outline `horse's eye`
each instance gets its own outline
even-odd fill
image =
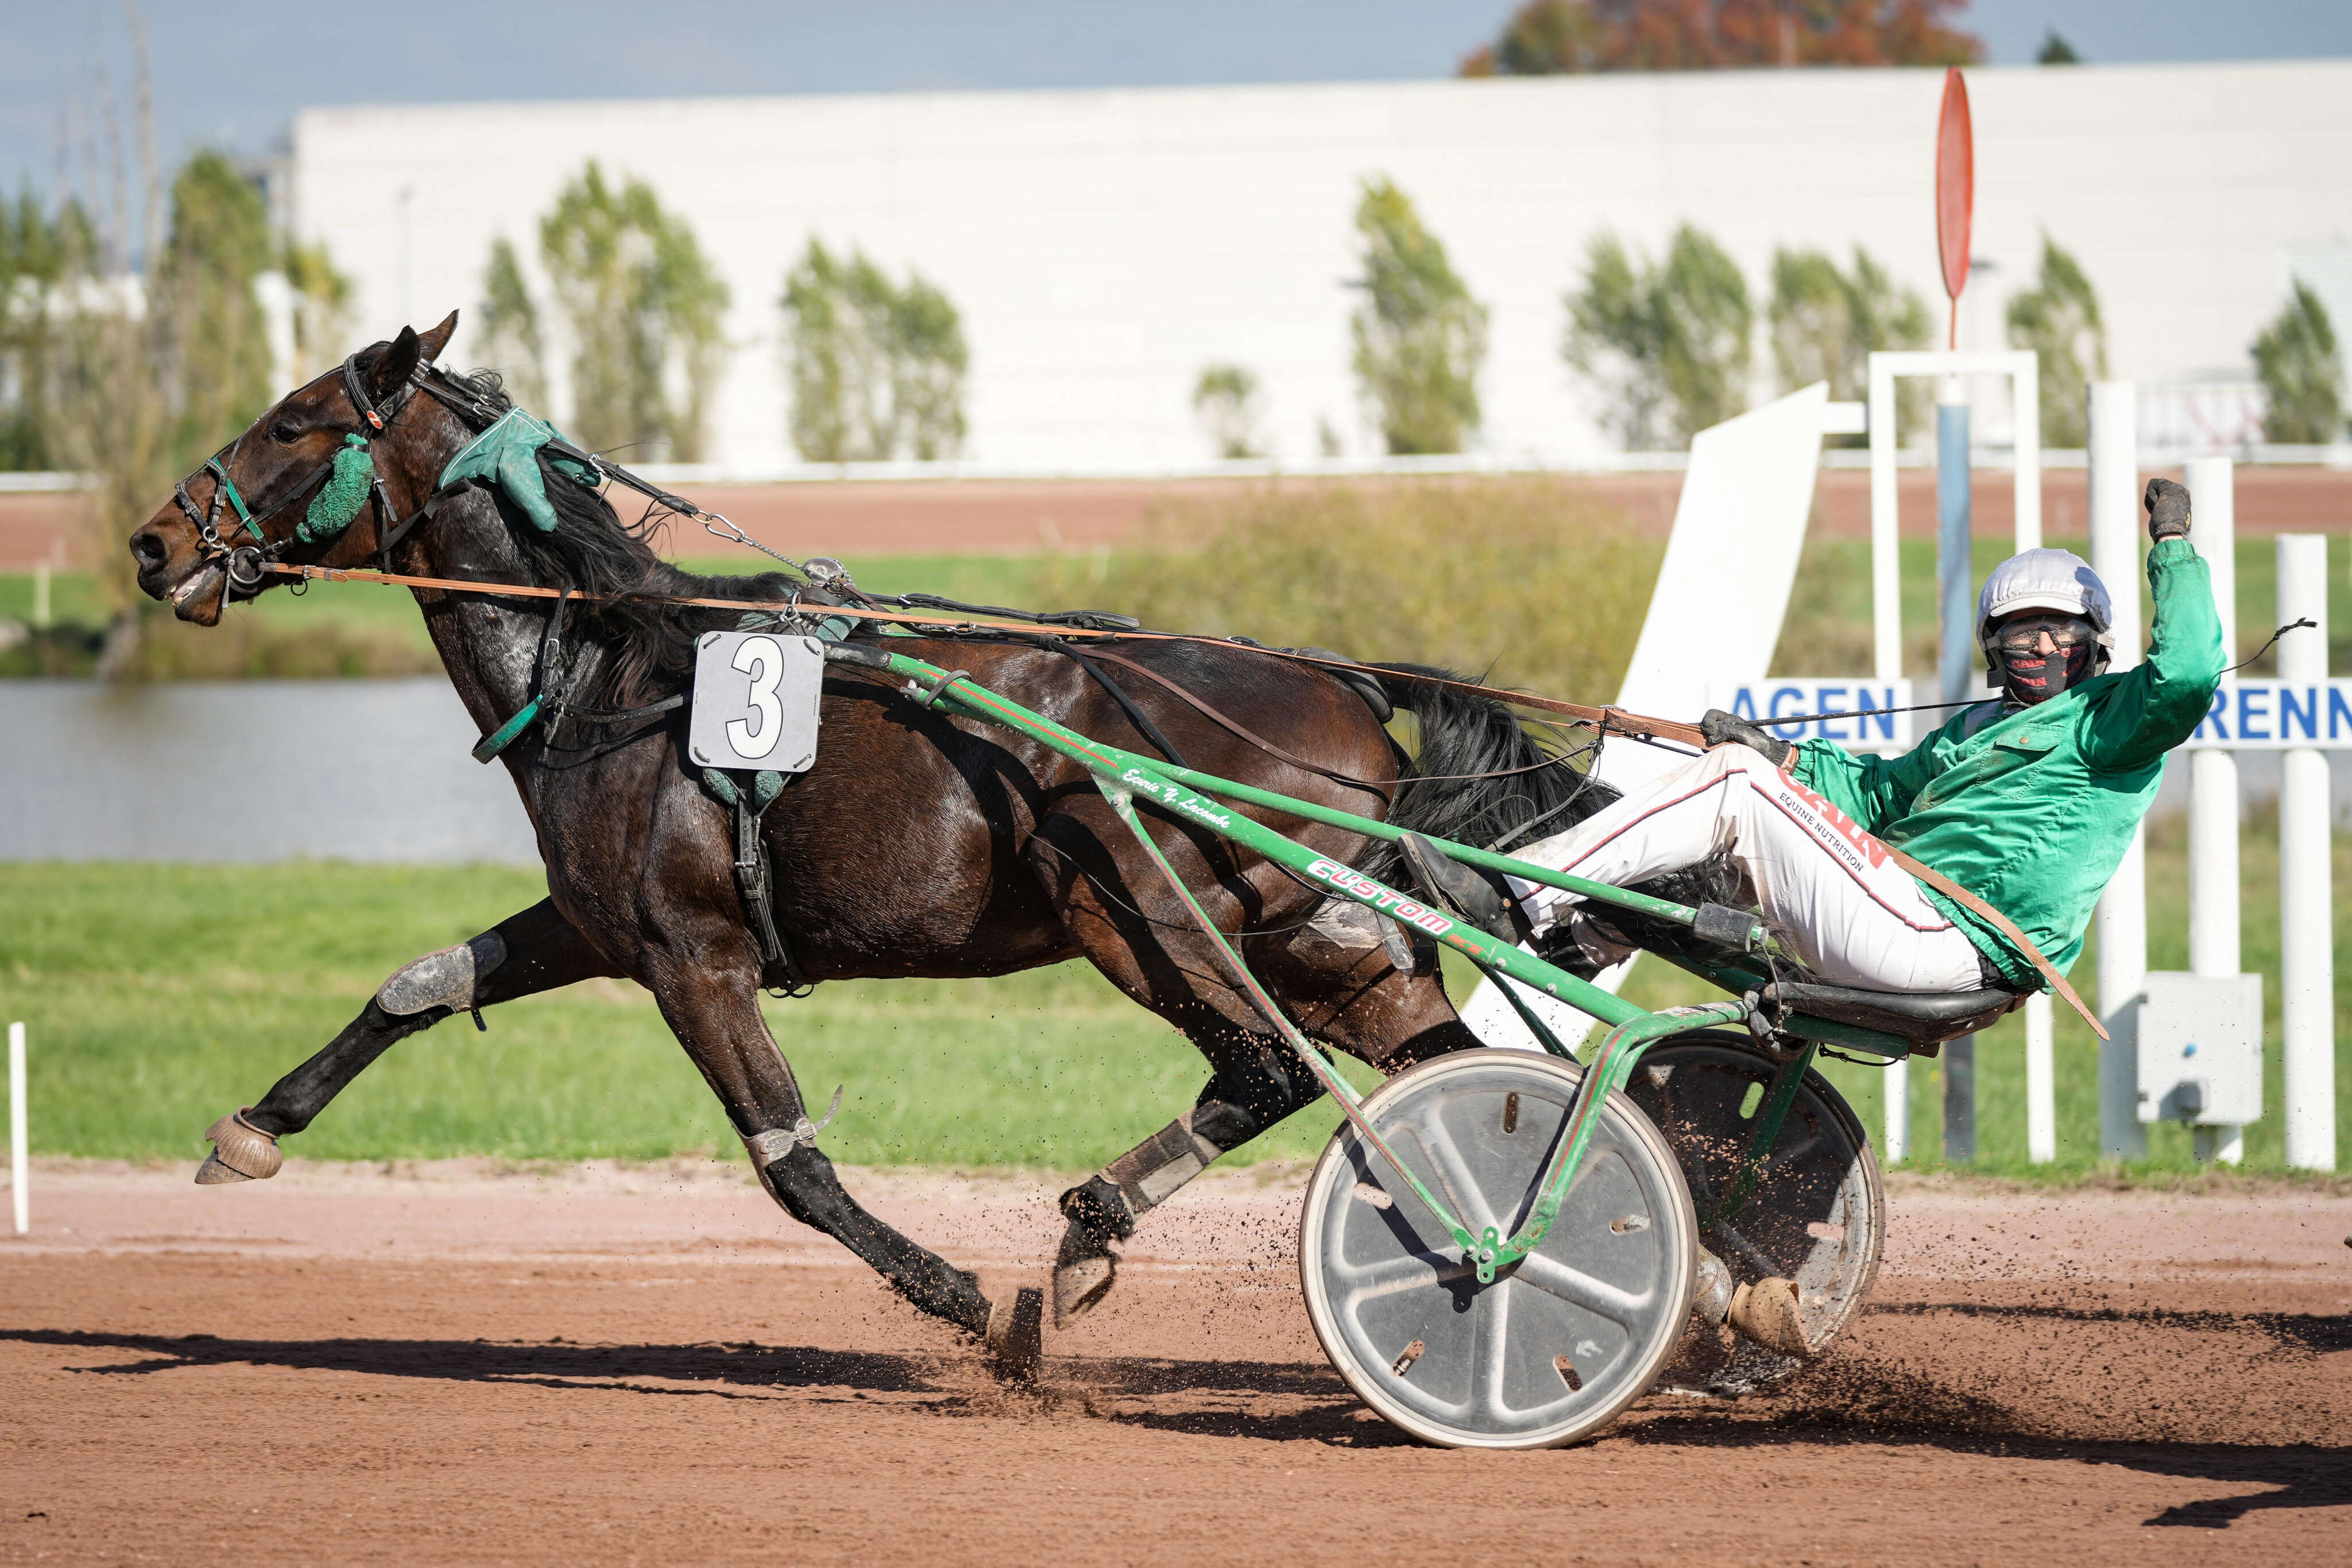
[[[269,433],[272,439],[282,444],[290,444],[299,440],[303,433],[296,423],[289,420],[281,419],[273,425]]]

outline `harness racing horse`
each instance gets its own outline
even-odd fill
[[[793,1218],[838,1239],[919,1308],[982,1338],[1007,1362],[1034,1355],[1039,1303],[984,1298],[976,1279],[873,1218],[845,1189],[817,1143],[801,1089],[758,1006],[763,982],[778,983],[738,887],[734,819],[687,758],[685,710],[615,715],[687,688],[698,633],[733,626],[739,613],[652,601],[652,596],[785,601],[809,587],[784,575],[705,579],[669,567],[595,489],[547,476],[558,526],[545,531],[502,488],[470,483],[435,497],[446,465],[511,405],[491,373],[458,377],[434,365],[456,327],[456,314],[423,335],[406,328],[276,403],[130,538],[142,589],[202,626],[277,583],[264,561],[354,568],[381,556],[404,575],[581,591],[571,602],[416,587],[428,632],[468,714],[486,735],[506,725],[562,670],[572,714],[527,730],[500,755],[535,830],[550,895],[464,944],[398,970],[339,1035],[246,1110],[219,1121],[201,1181],[265,1178],[279,1167],[278,1140],[304,1130],[355,1076],[398,1041],[450,1016],[602,976],[642,984],[746,1142],[761,1183]],[[1121,990],[1178,1028],[1207,1058],[1213,1074],[1192,1109],[1061,1200],[1068,1222],[1055,1270],[1057,1319],[1087,1310],[1112,1284],[1116,1243],[1190,1177],[1320,1093],[1246,999],[1082,768],[1006,731],[935,713],[877,674],[829,664],[822,691],[822,748],[759,819],[773,873],[773,919],[807,978],[994,976],[1083,956]],[[1419,773],[1451,776],[1423,784],[1364,699],[1331,674],[1225,643],[1119,642],[1119,661],[1160,678],[1129,681],[1124,695],[1051,645],[960,636],[892,643],[972,677],[1078,732],[1150,754],[1160,737],[1202,770],[1444,836],[1490,840],[1547,813],[1572,821],[1612,795],[1549,757],[1496,701],[1394,678],[1382,683],[1420,721]],[[1153,837],[1301,1030],[1386,1071],[1478,1043],[1447,1003],[1432,948],[1412,949],[1373,916],[1177,818],[1153,813]],[[338,453],[365,449],[369,501],[331,537],[306,538],[299,507],[344,478]],[[1389,848],[1338,828],[1252,811],[1319,853],[1377,871]],[[1233,722],[1223,725],[1161,683],[1183,688]],[[1317,772],[1239,737],[1245,729]],[[238,509],[219,532],[225,492]]]

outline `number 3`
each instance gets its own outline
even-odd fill
[[[730,721],[725,727],[726,738],[738,755],[747,759],[763,759],[776,747],[781,733],[782,706],[776,690],[784,667],[780,646],[770,637],[752,637],[740,643],[730,665],[734,670],[752,675],[747,697],[761,722],[755,731],[744,719]]]

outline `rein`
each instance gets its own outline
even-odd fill
[[[1581,725],[1605,728],[1612,736],[1641,741],[1661,740],[1704,747],[1706,741],[1697,726],[1633,714],[1616,707],[1594,707],[1475,683],[1196,634],[1064,626],[1054,629],[1055,637],[1181,643],[1226,649],[1241,649],[1267,657],[1330,670],[1376,671],[1382,678],[1478,695],[1524,708],[1561,716]],[[789,602],[654,594],[600,594],[528,584],[506,584],[270,561],[263,569],[282,576],[316,580],[348,580],[498,597],[555,599],[567,596],[574,601],[626,601],[775,613],[789,608]],[[825,605],[823,615],[886,623],[1034,634],[1034,624],[1008,624],[965,616],[953,617],[842,605]]]

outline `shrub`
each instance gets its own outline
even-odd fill
[[[1203,367],[1192,392],[1192,405],[1220,457],[1233,461],[1265,455],[1257,439],[1259,382],[1255,374],[1241,365],[1219,363]]]
[[[1433,663],[1567,697],[1606,701],[1614,698],[1647,608],[1664,543],[1637,532],[1623,517],[1555,477],[1268,482],[1218,499],[1178,501],[1155,508],[1137,546],[1120,551],[1050,556],[1041,570],[1040,595],[1058,604],[1082,604],[1135,613],[1154,629],[1248,636],[1276,645],[1323,645],[1359,659]]]

